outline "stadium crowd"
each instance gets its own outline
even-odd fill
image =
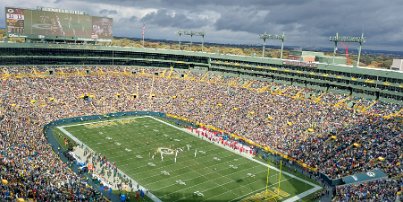
[[[379,168],[391,176],[397,176],[403,172],[402,125],[400,119],[384,117],[402,109],[401,105],[378,102],[364,113],[347,107],[344,103],[339,102],[350,97],[331,93],[324,94],[319,97],[315,91],[305,88],[260,81],[245,81],[238,78],[225,77],[213,75],[205,76],[201,73],[178,72],[162,73],[160,69],[133,69],[117,67],[55,68],[51,75],[44,75],[37,72],[45,72],[48,68],[36,67],[36,73],[29,67],[2,67],[0,72],[9,72],[2,75],[2,82],[0,92],[0,156],[2,167],[1,178],[8,180],[7,184],[2,184],[0,199],[18,197],[22,198],[35,197],[39,199],[95,199],[94,191],[83,183],[79,176],[70,170],[52,150],[42,132],[44,124],[63,118],[123,111],[158,111],[185,117],[195,122],[213,125],[230,133],[234,133],[283,153],[292,158],[303,161],[307,166],[315,168],[332,178],[338,178],[358,172]],[[345,187],[337,194],[340,200],[350,199],[358,197],[354,187]],[[371,102],[362,101],[357,103],[369,105]],[[364,186],[371,192],[371,183]],[[392,191],[401,187],[392,185]],[[389,191],[382,196],[390,196]],[[179,78],[168,78],[172,75]],[[201,77],[205,82],[200,81]]]
[[[388,179],[382,179],[373,181],[363,184],[358,184],[343,186],[338,187],[336,196],[334,197],[334,201],[348,202],[349,201],[386,201],[388,202],[403,201],[402,189],[403,185],[403,179],[398,180]]]

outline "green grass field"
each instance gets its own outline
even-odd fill
[[[248,201],[265,191],[268,168],[265,164],[257,160],[252,160],[194,136],[168,123],[152,117],[133,117],[133,118],[90,123],[86,123],[59,127],[64,133],[74,136],[95,151],[105,155],[110,162],[115,162],[119,169],[148,190],[162,201]],[[316,191],[321,188],[312,183],[284,172],[279,180],[279,172],[271,167],[269,174],[269,191],[266,197],[274,201],[295,201]],[[178,154],[176,164],[174,160],[175,154],[169,154],[171,150],[164,150],[165,154],[163,161],[158,152],[162,148],[176,149],[183,148]],[[154,160],[149,156],[155,154]],[[187,145],[191,145],[189,151]],[[197,150],[197,154],[195,158],[195,150]],[[278,191],[280,181],[280,191]],[[199,197],[196,193],[201,193]]]

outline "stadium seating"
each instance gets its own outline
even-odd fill
[[[39,67],[34,71],[29,67],[0,67],[0,72],[8,72],[2,75],[0,94],[0,140],[1,178],[9,181],[1,185],[0,199],[19,197],[24,198],[36,198],[42,200],[58,200],[96,197],[95,191],[81,184],[82,179],[68,168],[52,150],[42,132],[44,124],[63,118],[123,111],[147,110],[169,113],[184,117],[195,122],[207,124],[241,136],[298,160],[333,179],[379,167],[392,177],[403,173],[402,139],[403,131],[400,115],[386,118],[389,115],[398,112],[402,109],[401,105],[377,102],[364,113],[340,104],[336,107],[340,100],[348,99],[348,96],[329,93],[313,98],[302,96],[315,93],[311,89],[260,81],[244,81],[238,78],[225,77],[200,73],[194,73],[173,72],[161,74],[162,70],[150,68],[145,70],[111,66],[109,67],[85,67],[52,69],[53,74],[49,76],[49,68]],[[337,199],[349,201],[363,199],[360,192],[352,191],[360,188],[352,186],[339,188]],[[399,182],[385,187],[386,192],[379,199],[391,199],[400,189],[402,177]],[[373,184],[369,183],[362,185],[373,192]],[[359,103],[368,107],[371,102],[363,102]]]
[[[403,185],[402,179],[398,180],[388,179],[390,180],[381,179],[383,180],[378,180],[361,184],[357,184],[345,186],[338,187],[336,197],[335,195],[334,201],[340,201],[344,202],[351,201],[388,201],[392,202],[397,201],[402,201],[403,197],[401,193],[401,188]]]

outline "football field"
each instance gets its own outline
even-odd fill
[[[179,128],[164,121],[153,117],[133,117],[128,118],[61,126],[57,128],[66,135],[72,137],[97,152],[107,157],[110,162],[115,162],[118,169],[147,189],[161,201],[255,201],[263,196],[270,201],[296,201],[320,189],[320,187],[308,181],[285,172],[280,173],[278,169],[270,166],[268,182],[268,192],[265,192],[267,179],[268,168],[266,164],[258,160],[244,157],[229,149],[207,141],[189,133],[184,128]]]

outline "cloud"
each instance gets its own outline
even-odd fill
[[[199,16],[194,16],[188,15],[184,13],[179,13],[173,10],[161,9],[160,10],[148,14],[141,19],[142,22],[149,24],[160,26],[166,26],[170,27],[187,29],[192,28],[199,28],[204,26],[208,24],[207,20],[202,18],[197,17]]]
[[[104,15],[114,15],[118,14],[118,11],[117,10],[113,10],[103,9],[99,11],[99,14]]]
[[[287,38],[285,44],[293,46],[312,47],[332,47],[327,38],[338,32],[343,35],[351,35],[358,36],[363,32],[368,39],[363,48],[402,50],[403,44],[403,29],[401,25],[403,18],[401,14],[401,0],[389,0],[385,1],[369,0],[340,0],[336,1],[320,0],[269,0],[179,0],[71,0],[67,1],[61,0],[1,0],[0,7],[11,6],[33,8],[40,6],[61,8],[75,10],[82,10],[92,15],[102,15],[114,18],[114,34],[120,36],[139,36],[142,23],[146,23],[148,37],[167,39],[177,39],[176,30],[181,29],[203,30],[207,32],[206,41],[211,42],[255,44],[261,43],[257,36],[259,33],[266,32],[276,34],[284,32]],[[4,9],[0,9],[0,27],[4,27]],[[278,42],[269,42],[270,45]]]

